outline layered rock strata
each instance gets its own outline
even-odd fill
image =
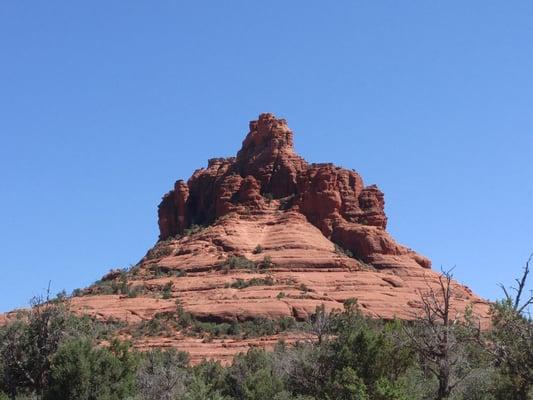
[[[288,332],[254,339],[190,337],[179,329],[150,336],[134,336],[134,328],[158,315],[176,312],[177,305],[201,322],[232,323],[254,320],[290,317],[303,322],[322,304],[329,310],[342,309],[345,300],[356,299],[362,311],[370,317],[412,319],[420,314],[420,293],[437,288],[439,274],[431,269],[427,258],[396,242],[386,230],[383,193],[375,185],[367,186],[356,172],[328,164],[309,164],[294,151],[292,133],[285,120],[276,118],[271,114],[261,114],[257,120],[250,123],[249,131],[236,157],[210,159],[206,168],[196,170],[187,182],[179,180],[163,198],[158,208],[160,239],[135,268],[126,273],[110,273],[103,279],[108,288],[110,282],[119,287],[118,294],[105,294],[101,285],[92,286],[70,301],[73,309],[104,321],[115,320],[123,324],[119,335],[131,338],[139,348],[173,347],[190,352],[194,362],[210,357],[227,362],[235,354],[251,346],[272,347],[280,337],[288,342],[306,339],[303,333]],[[453,281],[453,308],[458,315],[470,306],[483,324],[487,324],[489,304],[463,285]]]

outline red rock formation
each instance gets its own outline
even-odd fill
[[[124,293],[107,294],[98,287],[85,288],[84,295],[71,299],[71,307],[76,312],[104,320],[120,320],[128,325],[119,334],[130,338],[137,325],[159,314],[176,312],[176,302],[199,320],[231,322],[262,318],[292,317],[304,321],[322,303],[328,310],[342,309],[344,300],[356,298],[363,312],[371,317],[413,319],[420,313],[420,292],[439,285],[439,274],[431,270],[428,259],[397,243],[387,232],[383,193],[374,185],[365,187],[362,179],[356,172],[327,164],[308,164],[294,152],[292,134],[285,121],[264,113],[253,122],[236,158],[210,159],[207,167],[197,170],[187,182],[177,181],[172,190],[164,196],[159,207],[160,240],[131,272],[113,271],[105,277],[107,286],[114,282],[136,293],[135,298]],[[178,330],[155,337],[132,337],[137,348],[172,347],[191,352],[194,362],[208,357],[225,361],[250,346],[272,347],[280,335],[254,339],[231,338],[202,340]],[[458,314],[469,306],[486,326],[489,304],[455,281],[452,304]],[[228,261],[237,257],[257,267],[229,267]],[[302,339],[302,333],[287,332],[283,337],[288,343]],[[254,285],[235,286],[235,282],[248,282],[255,279]],[[207,225],[202,229],[186,229],[198,224]]]
[[[411,258],[423,267],[430,268],[429,260],[396,243],[385,231],[387,220],[384,210],[384,195],[375,185],[364,187],[362,179],[356,172],[337,167],[332,164],[309,164],[295,153],[293,146],[293,135],[285,120],[276,118],[271,114],[261,114],[258,120],[250,122],[250,129],[236,158],[210,160],[206,169],[197,170],[185,185],[182,180],[177,182],[174,189],[165,195],[159,207],[160,240],[182,233],[191,224],[211,224],[217,219],[233,211],[260,210],[264,208],[266,198],[283,200],[284,208],[301,213],[329,239],[351,252],[360,259],[379,267],[383,265],[377,255],[391,255]]]

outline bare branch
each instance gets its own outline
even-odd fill
[[[511,286],[510,289],[514,290],[516,293],[515,297],[511,296],[508,289],[504,285],[500,283],[499,286],[504,293],[506,300],[511,304],[513,308],[518,314],[522,314],[526,309],[529,305],[533,304],[533,292],[529,298],[524,301],[522,299],[527,282],[527,278],[530,272],[529,265],[533,257],[533,252],[529,257],[525,264],[521,278],[514,280],[518,285],[518,287]]]

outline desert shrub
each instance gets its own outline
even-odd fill
[[[526,400],[533,390],[533,322],[530,318],[517,312],[509,301],[502,301],[494,304],[492,310],[493,327],[489,333],[487,345],[499,373],[496,379],[496,399],[509,399]]]
[[[163,350],[156,349],[143,354],[137,373],[137,384],[139,397],[143,400],[171,400],[183,397],[186,391],[187,383],[190,375],[187,369],[189,361],[188,354],[183,352],[178,352],[172,349],[161,351]]]
[[[281,369],[286,371],[288,381],[293,392],[322,399],[335,398],[345,399],[400,400],[408,398],[401,380],[407,371],[415,362],[413,355],[396,336],[402,333],[397,323],[385,324],[369,321],[361,315],[355,307],[350,306],[343,312],[329,315],[328,330],[331,334],[323,337],[322,343],[297,347],[293,350],[289,350],[288,361],[279,361],[285,366]]]
[[[183,236],[189,236],[202,231],[207,227],[203,225],[193,224],[188,228],[184,229],[183,234]]]
[[[187,271],[182,269],[179,269],[172,271],[172,275],[178,277],[183,277],[187,276]]]
[[[265,278],[254,278],[247,280],[245,280],[241,278],[237,278],[230,286],[230,287],[240,289],[246,288],[252,286],[269,286],[274,285],[275,281],[274,280],[271,276],[269,276]]]
[[[127,296],[130,298],[134,298],[136,297],[144,291],[144,287],[142,286],[129,286],[127,290]]]
[[[421,356],[420,351],[413,343],[431,342],[431,331],[439,335],[442,327],[425,320],[409,322],[373,320],[362,315],[355,299],[346,299],[343,311],[326,312],[325,306],[318,306],[308,321],[296,321],[292,316],[275,320],[261,319],[227,322],[200,320],[186,311],[177,299],[175,311],[160,313],[132,328],[120,322],[99,322],[87,317],[79,318],[70,314],[67,297],[61,295],[55,298],[37,299],[32,302],[34,307],[0,328],[0,398],[28,399],[116,399],[253,400],[257,399],[300,400],[362,399],[371,400],[427,400],[436,398],[440,384],[438,375],[430,370],[436,368],[435,361]],[[473,317],[467,309],[465,321],[454,322],[452,332],[453,346],[448,347],[453,370],[450,376],[450,392],[439,398],[451,400],[523,400],[531,398],[532,368],[532,322],[524,308],[531,299],[513,302],[509,297],[493,305],[491,330],[484,332],[474,329],[469,321]],[[278,344],[272,353],[252,347],[246,354],[237,355],[229,367],[216,362],[206,361],[196,366],[188,366],[188,357],[183,353],[156,350],[140,355],[126,344],[112,340],[118,331],[131,333],[134,337],[167,334],[174,334],[178,331],[207,341],[229,337],[244,338],[272,335],[291,330],[310,332],[314,337],[293,345]],[[273,283],[271,276],[237,281],[232,284],[239,288]],[[122,292],[123,274],[100,283],[105,287]],[[248,263],[238,258],[231,263],[239,268]],[[172,289],[170,281],[163,289],[163,293]],[[281,291],[277,296],[280,300],[286,295]],[[430,351],[439,351],[439,346],[432,346]]]
[[[169,299],[172,295],[172,289],[173,285],[172,281],[170,281],[166,283],[163,288],[162,295],[163,299]]]
[[[152,336],[160,336],[164,334],[168,335],[177,330],[183,329],[184,319],[189,315],[185,313],[181,314],[177,312],[161,312],[155,314],[151,319],[142,321],[136,324],[131,330],[133,337]]]
[[[166,313],[157,314],[152,320],[141,323],[136,330],[136,337],[145,334],[158,335],[164,332],[170,332],[170,329],[179,329],[185,334],[193,336],[222,338],[225,337],[238,337],[245,338],[266,336],[294,329],[303,329],[303,322],[298,322],[292,317],[285,317],[275,320],[265,319],[261,318],[245,321],[222,322],[204,321],[199,320],[184,310],[182,306],[178,306],[177,311],[174,316]]]
[[[116,292],[116,288],[113,281],[109,281],[97,280],[89,287],[93,290],[91,291],[100,294],[113,294]]]
[[[199,333],[206,333],[218,337],[226,336],[243,337],[243,338],[265,336],[274,334],[280,331],[279,324],[275,321],[263,319],[256,319],[258,320],[240,322],[226,323],[216,323],[202,322],[198,321],[194,323],[193,328],[194,332]]]
[[[51,361],[51,367],[50,380],[43,399],[62,399],[91,400],[101,399],[118,400],[134,394],[135,386],[136,354],[130,350],[128,345],[114,340],[109,348],[95,346],[89,338],[78,338],[67,341],[60,346]]]
[[[222,265],[221,267],[223,271],[227,271],[237,269],[243,269],[256,270],[256,264],[252,261],[242,256],[230,256]]]
[[[227,367],[222,366],[219,361],[205,360],[192,368],[192,374],[196,377],[206,382],[210,383],[212,390],[221,391],[224,389],[225,382],[227,371]]]
[[[273,263],[271,257],[267,255],[265,255],[262,260],[258,265],[259,268],[262,269],[267,269],[273,266]]]
[[[229,398],[221,394],[221,392],[215,389],[212,383],[207,380],[202,379],[198,377],[194,376],[189,382],[187,391],[182,398],[185,400],[229,400]]]
[[[37,297],[31,300],[32,308],[28,311],[20,314],[16,320],[8,324],[0,329],[0,366],[1,376],[0,389],[12,396],[29,391],[41,395],[46,387],[50,373],[50,360],[62,342],[68,338],[89,329],[78,319],[69,313],[68,302],[63,300],[50,302],[49,298]]]
[[[263,247],[259,244],[254,248],[253,253],[254,254],[259,254],[263,252]]]
[[[351,258],[354,258],[354,256],[352,252],[348,249],[345,249],[339,245],[335,243],[334,245],[335,247],[335,252],[339,255]]]
[[[336,399],[349,400],[355,399],[360,400],[368,400],[370,399],[367,388],[364,382],[358,374],[352,367],[346,366],[339,370],[334,372],[333,377],[329,380],[325,389],[327,393],[335,394]]]
[[[111,279],[102,279],[94,282],[90,287],[92,289],[91,292],[99,294],[129,294],[129,288],[127,280],[127,276],[126,272],[122,271],[118,277]],[[75,295],[83,295],[86,294],[82,291],[77,291]]]
[[[146,256],[145,256],[147,260],[155,259],[169,256],[173,254],[174,250],[170,245],[169,247],[169,240],[165,241],[161,241],[157,243],[154,247],[147,252]]]
[[[251,349],[246,354],[238,355],[235,359],[233,363],[228,369],[225,388],[225,394],[237,399],[258,400],[271,399],[284,390],[284,385],[279,375],[274,372],[271,355],[263,350],[257,349]]]
[[[303,283],[301,283],[298,288],[299,288],[299,290],[303,292],[307,292],[311,290]]]
[[[149,266],[149,271],[151,272],[154,277],[160,277],[167,276],[169,272],[169,268],[161,266],[157,264],[156,264]]]

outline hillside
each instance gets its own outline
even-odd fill
[[[299,323],[307,320],[322,303],[327,310],[341,309],[347,300],[356,299],[363,313],[373,318],[414,320],[420,311],[420,292],[438,285],[438,273],[431,269],[431,263],[427,258],[396,242],[386,230],[387,220],[384,210],[384,195],[375,185],[367,186],[356,172],[328,164],[309,164],[294,151],[292,133],[285,120],[262,113],[257,120],[250,122],[249,130],[236,157],[210,159],[206,168],[199,169],[186,181],[178,180],[171,191],[164,195],[158,209],[160,234],[159,240],[132,269],[112,271],[90,287],[77,291],[70,302],[72,310],[115,325],[119,336],[131,339],[137,348],[172,347],[190,352],[193,362],[207,357],[225,361],[251,346],[271,347],[281,338],[291,343],[306,336],[297,329]],[[454,282],[453,308],[460,314],[469,305],[486,324],[489,304],[464,286]]]

